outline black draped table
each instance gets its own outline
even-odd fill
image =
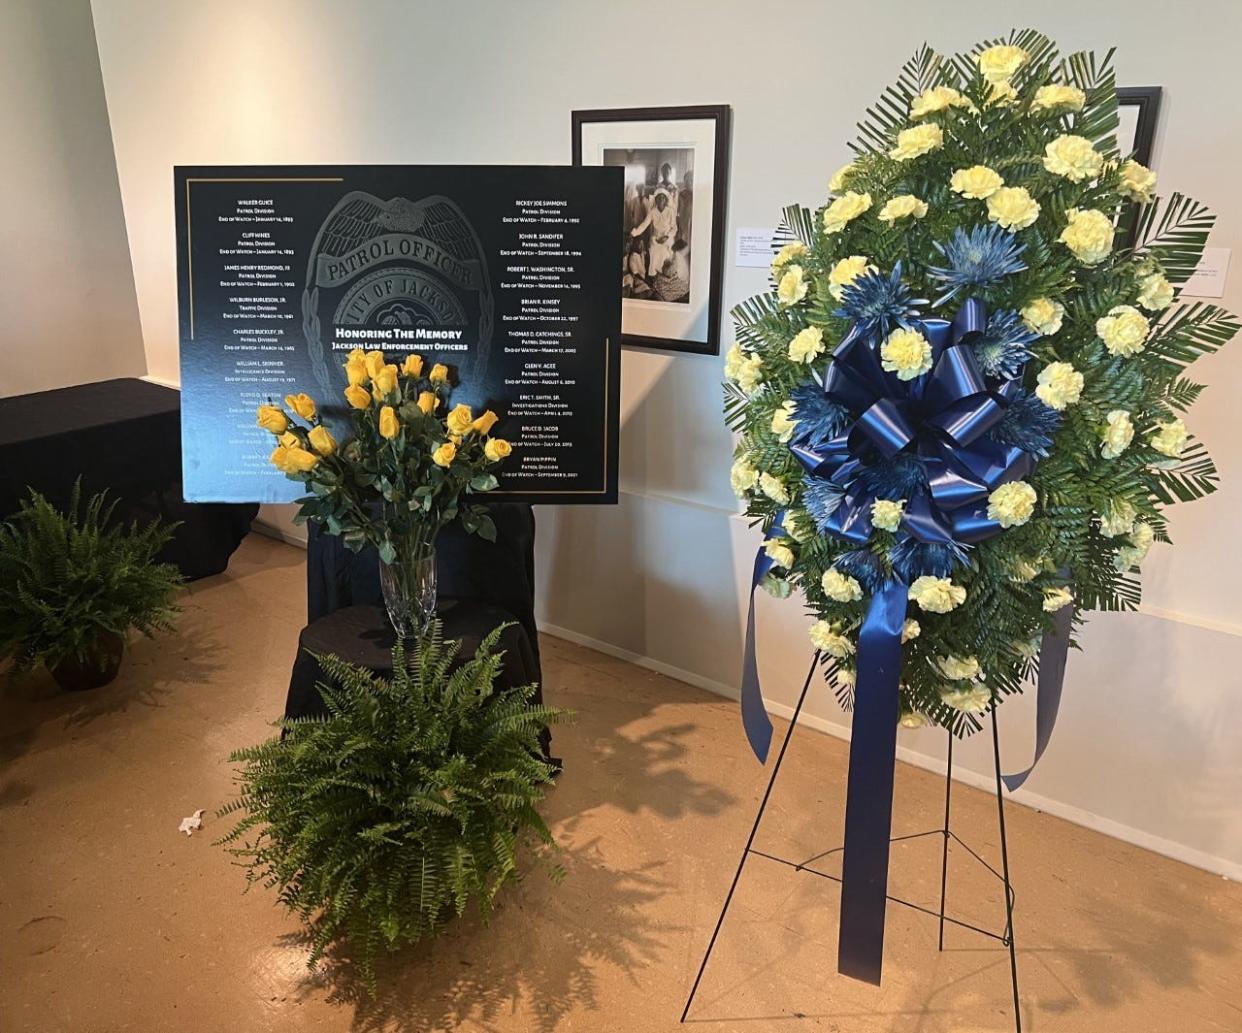
[[[327,714],[318,686],[327,678],[316,657],[330,654],[386,677],[392,674],[391,652],[396,638],[384,608],[373,605],[355,605],[341,608],[309,624],[301,633],[284,712],[290,718]],[[452,669],[472,658],[483,638],[501,624],[507,624],[496,648],[504,654],[497,681],[498,689],[539,683],[539,661],[525,630],[508,611],[494,604],[475,600],[446,600],[437,608],[445,639],[461,642]],[[540,740],[545,755],[549,752],[550,739],[546,731]],[[541,691],[536,691],[535,701],[542,701]]]
[[[68,503],[75,480],[81,478],[83,498],[104,490],[118,502],[116,516],[124,521],[160,518],[183,523],[158,559],[175,564],[188,579],[221,572],[258,512],[258,505],[188,504],[181,499],[180,392],[138,379],[125,378],[0,399],[0,521],[15,512],[32,487],[61,509]]]

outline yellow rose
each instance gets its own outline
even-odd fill
[[[820,619],[813,624],[809,632],[809,637],[816,648],[838,659],[846,659],[855,652],[855,647],[852,641],[840,632],[839,626]]]
[[[451,465],[456,455],[456,446],[451,442],[445,442],[437,447],[432,454],[432,459],[435,464],[446,468]]]
[[[1182,419],[1176,419],[1158,424],[1156,433],[1149,437],[1149,442],[1152,448],[1165,455],[1175,459],[1179,458],[1184,450],[1188,440],[1188,431]]]
[[[278,440],[280,444],[288,448],[301,447],[300,439],[291,431],[287,431],[278,436]]]
[[[1022,48],[1014,45],[995,45],[987,48],[977,55],[976,59],[981,72],[985,79],[992,84],[1007,82],[1030,60],[1029,54]]]
[[[954,107],[968,107],[970,103],[968,99],[954,88],[943,86],[936,86],[924,91],[912,101],[909,114],[912,119],[919,119],[938,112]]]
[[[861,586],[857,580],[833,568],[829,568],[821,578],[821,586],[825,594],[831,599],[838,602],[853,602],[861,599],[863,594]]]
[[[903,515],[906,500],[894,500],[878,499],[872,504],[871,517],[873,526],[882,530],[894,532],[898,529]]]
[[[1041,207],[1024,187],[1001,187],[987,198],[988,217],[992,221],[1009,230],[1019,230],[1029,227],[1037,220]]]
[[[439,404],[439,398],[434,392],[428,391],[423,391],[419,395],[416,403],[418,407],[424,414],[429,415],[433,413]]]
[[[832,201],[823,214],[823,231],[830,234],[843,230],[848,223],[868,210],[872,205],[872,199],[869,193],[858,193],[849,191]]]
[[[777,291],[778,300],[783,307],[791,306],[803,300],[806,296],[808,289],[808,285],[804,278],[802,267],[795,264],[788,267],[779,281]]]
[[[477,433],[485,435],[489,433],[494,425],[498,422],[498,417],[496,413],[490,410],[487,410],[473,421],[472,427]]]
[[[888,152],[890,157],[900,161],[910,160],[940,148],[943,144],[943,134],[939,125],[929,123],[904,130],[899,133],[894,147]]]
[[[458,435],[464,435],[472,429],[473,415],[470,406],[463,404],[458,404],[449,412],[446,421],[449,432]]]
[[[1037,89],[1030,108],[1031,112],[1042,111],[1050,111],[1058,109],[1081,111],[1085,105],[1086,95],[1082,90],[1072,86],[1056,84],[1049,84]]]
[[[925,336],[914,329],[899,328],[892,332],[882,345],[880,352],[883,370],[896,373],[899,380],[909,381],[929,371],[932,366],[932,348]]]
[[[1097,334],[1111,355],[1123,357],[1130,357],[1144,350],[1150,329],[1150,323],[1135,307],[1127,305],[1120,305],[1111,309],[1108,315],[1098,319],[1095,325]]]
[[[364,359],[368,374],[373,380],[386,363],[384,355],[381,350],[373,350],[365,353]]]
[[[260,405],[257,410],[257,425],[273,434],[278,435],[282,434],[288,429],[289,423],[285,414],[278,406],[268,405]]]
[[[1134,430],[1129,411],[1123,410],[1113,410],[1108,413],[1102,435],[1101,456],[1107,459],[1113,459],[1121,455],[1130,444],[1134,435]]]
[[[440,383],[447,382],[449,375],[448,369],[444,364],[436,363],[432,368],[429,374],[430,381],[434,383]]]
[[[878,215],[879,220],[890,224],[901,218],[910,217],[920,219],[927,215],[928,207],[926,202],[914,195],[905,194],[895,196],[885,203]]]
[[[486,443],[484,449],[485,458],[492,462],[498,462],[508,457],[512,451],[512,446],[507,440],[500,438],[489,438]]]
[[[829,291],[835,299],[841,300],[845,288],[859,276],[870,268],[869,261],[865,256],[853,255],[842,259],[835,264],[831,270],[828,277]]]
[[[1137,298],[1138,304],[1150,311],[1159,311],[1168,307],[1173,302],[1173,290],[1172,286],[1163,274],[1157,272],[1145,276],[1139,284],[1140,290]]]
[[[966,592],[963,587],[955,585],[947,578],[924,575],[915,579],[908,591],[908,598],[913,601],[922,609],[928,612],[939,613],[949,612],[965,600]]]
[[[1156,173],[1132,159],[1126,161],[1122,166],[1118,190],[1124,196],[1136,202],[1149,203],[1153,200],[1153,194],[1157,181]]]
[[[296,395],[286,395],[285,400],[286,405],[300,417],[308,422],[314,419],[317,413],[316,405],[312,398],[304,392]]]
[[[1043,336],[1055,335],[1061,328],[1065,309],[1060,303],[1046,297],[1037,297],[1021,309],[1021,317],[1025,325],[1031,330]]]
[[[308,435],[309,442],[313,449],[321,456],[330,456],[336,451],[337,443],[326,427],[321,425],[312,428]]]
[[[795,260],[805,257],[808,253],[807,246],[798,240],[784,245],[772,260],[772,269],[774,277],[777,271]]]
[[[354,409],[364,410],[369,408],[372,402],[371,394],[362,386],[351,384],[345,389],[344,394],[345,398]]]
[[[379,416],[379,431],[382,437],[389,440],[395,438],[400,432],[400,425],[395,410],[390,406],[386,405],[381,408]]]
[[[344,366],[349,386],[358,386],[366,382],[369,378],[364,350],[355,347],[350,353]]]
[[[424,364],[423,358],[419,355],[412,353],[407,355],[401,366],[401,372],[408,377],[417,377],[421,374]]]
[[[811,363],[822,354],[825,349],[822,331],[815,327],[809,327],[800,331],[790,342],[788,346],[788,355],[791,361],[799,363]]]
[[[1079,402],[1084,384],[1083,375],[1067,362],[1053,362],[1040,371],[1037,379],[1036,396],[1047,406],[1058,411],[1064,410],[1068,405]]]
[[[982,200],[988,198],[1004,185],[1004,180],[997,172],[985,166],[977,165],[972,167],[955,171],[950,180],[950,189],[966,198]]]
[[[1084,137],[1075,135],[1062,135],[1046,145],[1043,165],[1048,172],[1065,178],[1076,184],[1098,176],[1103,166],[1103,155],[1095,150],[1090,140]]]
[[[990,493],[988,500],[987,515],[989,519],[997,521],[1003,529],[1025,524],[1033,514],[1037,497],[1034,488],[1024,481],[1015,481],[1001,485]]]
[[[396,365],[386,364],[376,372],[372,374],[372,389],[377,401],[387,398],[397,391],[398,383],[398,369]]]
[[[1102,212],[1092,209],[1070,209],[1066,211],[1067,223],[1057,240],[1066,245],[1084,265],[1096,265],[1108,256],[1113,247],[1114,229],[1112,221]]]
[[[270,455],[270,462],[279,469],[286,473],[302,473],[307,472],[314,468],[319,462],[319,457],[300,447],[290,447],[280,446]]]
[[[855,171],[855,165],[852,163],[848,163],[840,168],[831,176],[829,183],[829,192],[836,194],[842,192],[848,179]]]

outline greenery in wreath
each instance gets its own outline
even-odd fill
[[[843,704],[851,704],[859,632],[871,597],[896,581],[908,588],[900,698],[902,724],[977,728],[975,715],[1021,687],[1058,610],[1131,609],[1139,602],[1138,568],[1154,542],[1169,540],[1162,507],[1214,491],[1216,470],[1183,419],[1203,388],[1185,376],[1189,364],[1229,341],[1240,324],[1211,303],[1177,304],[1178,288],[1194,270],[1213,220],[1206,208],[1180,194],[1157,198],[1155,174],[1116,149],[1117,104],[1111,54],[1059,56],[1051,40],[1024,30],[948,58],[922,48],[861,122],[853,161],[831,176],[828,201],[820,209],[788,208],[770,291],[735,308],[737,344],[727,353],[725,419],[738,434],[731,483],[764,535],[770,567],[762,586],[780,597],[800,588],[815,619],[811,635]]]

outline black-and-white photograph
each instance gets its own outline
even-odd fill
[[[691,290],[694,149],[685,147],[669,148],[603,149],[603,164],[625,168],[624,222],[622,266],[622,298],[689,305]]]

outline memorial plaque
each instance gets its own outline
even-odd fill
[[[304,491],[266,463],[272,439],[255,425],[254,410],[262,402],[305,390],[324,406],[325,419],[347,433],[343,363],[351,348],[383,349],[395,362],[411,351],[453,369],[453,401],[494,409],[502,418],[493,433],[512,441],[514,454],[497,469],[499,500],[538,503],[615,503],[617,478],[621,300],[617,284],[621,247],[620,169],[492,166],[177,167],[175,171],[184,483],[188,501],[290,502]]]

